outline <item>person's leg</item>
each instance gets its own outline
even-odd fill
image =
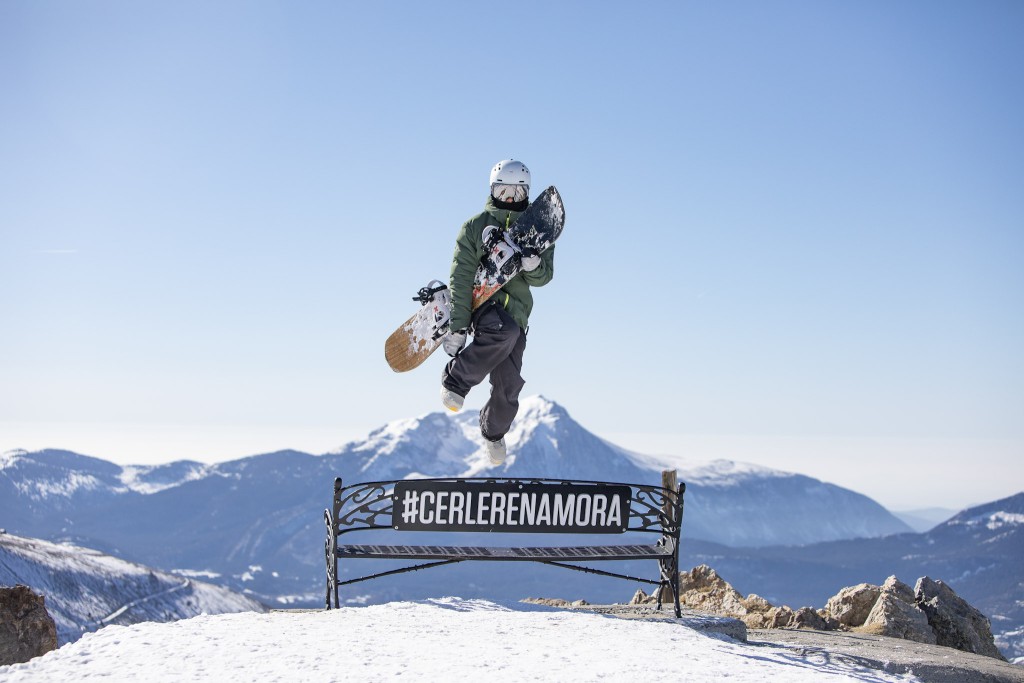
[[[511,352],[503,361],[494,368],[490,374],[491,392],[489,399],[480,412],[481,434],[490,441],[498,441],[507,433],[518,411],[519,405],[519,395],[525,384],[521,374],[523,357],[526,344],[526,334],[513,322],[519,333]]]
[[[480,383],[500,364],[507,359],[514,349],[521,332],[517,323],[496,303],[488,303],[483,306],[474,317],[472,342],[447,364],[442,374],[442,386],[464,398],[472,388]]]

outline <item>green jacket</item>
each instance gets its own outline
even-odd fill
[[[462,227],[458,235],[452,263],[450,280],[451,310],[450,330],[467,329],[471,320],[472,292],[475,273],[483,255],[482,235],[485,228],[492,225],[508,228],[520,213],[499,208],[495,204],[493,198],[489,197],[483,212],[468,220]],[[541,254],[541,264],[532,272],[522,272],[507,283],[491,299],[503,304],[508,312],[523,329],[527,328],[533,304],[530,286],[543,286],[553,278],[554,244]]]

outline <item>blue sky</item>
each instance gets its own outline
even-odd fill
[[[527,388],[561,403],[585,426],[625,447],[697,458],[729,457],[805,473],[861,491],[892,507],[963,505],[1003,497],[1024,487],[1024,80],[1024,5],[1016,2],[908,2],[401,3],[307,2],[8,2],[0,4],[0,365],[0,449],[61,447],[125,463],[226,459],[282,448],[328,451],[389,421],[437,410],[441,354],[410,374],[395,375],[383,361],[383,339],[412,312],[411,294],[432,278],[446,278],[456,230],[484,204],[489,168],[500,158],[522,158],[533,170],[535,192],[556,183],[566,201],[567,219],[552,284],[538,292],[524,371]],[[482,405],[483,387],[467,403]]]

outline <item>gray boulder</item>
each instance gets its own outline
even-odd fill
[[[747,610],[742,595],[723,579],[709,566],[702,564],[690,571],[679,573],[679,586],[681,602],[687,607],[708,614],[729,616],[746,614]]]
[[[777,621],[777,613],[779,608],[774,607],[768,600],[758,595],[751,593],[743,600],[743,604],[745,611],[737,615],[749,628],[771,628]]]
[[[844,626],[855,627],[863,625],[868,617],[880,594],[881,590],[879,586],[866,583],[862,583],[855,586],[843,588],[834,596],[828,600],[823,610],[825,614]]]
[[[995,645],[989,620],[979,611],[962,599],[942,581],[921,577],[915,586],[915,599],[917,604],[926,615],[929,624],[935,634],[937,644],[1006,661]]]
[[[13,587],[0,586],[0,666],[26,662],[33,658],[55,649],[57,645],[56,623],[46,610],[44,596],[35,594],[28,586],[18,584]]]
[[[647,595],[643,589],[638,588],[635,594],[627,604],[634,605],[640,605],[654,602],[654,598]]]
[[[822,614],[810,607],[802,607],[794,613],[792,627],[797,628],[820,630],[834,630],[837,626],[836,622],[827,620]]]
[[[936,636],[929,623],[926,614],[916,604],[914,591],[895,576],[890,576],[882,586],[878,598],[861,628],[864,632],[930,644],[936,644]]]
[[[775,629],[793,627],[795,620],[795,613],[789,606],[783,605],[784,606],[773,607],[763,615],[763,624],[762,628],[770,628]]]

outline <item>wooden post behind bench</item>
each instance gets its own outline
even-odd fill
[[[677,470],[664,470],[662,473],[662,487],[667,489],[673,492],[678,493]],[[672,504],[667,497],[663,507],[663,511],[670,519],[674,513]]]

